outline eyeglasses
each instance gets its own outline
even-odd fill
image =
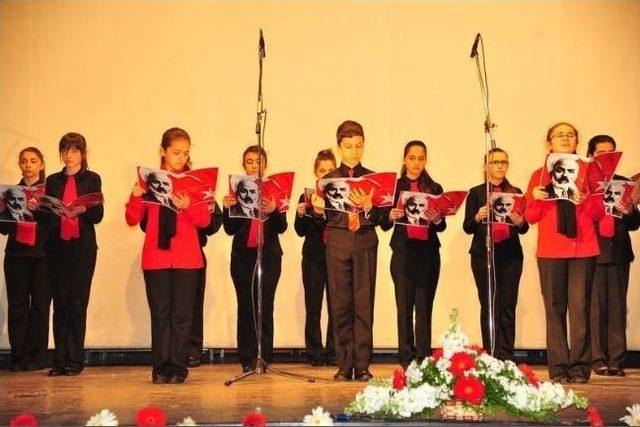
[[[559,133],[552,135],[551,139],[558,138],[562,139],[565,138],[565,137],[570,139],[576,137],[576,134],[572,132],[567,132],[569,133]]]
[[[489,164],[495,166],[509,166],[509,161],[505,160],[497,160],[495,161],[490,161]]]

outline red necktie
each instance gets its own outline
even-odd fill
[[[260,220],[256,219],[251,219],[251,222],[249,234],[247,242],[247,247],[250,248],[256,248],[258,245],[258,229],[260,225]]]
[[[25,222],[21,221],[17,223],[17,230],[15,240],[20,243],[30,246],[35,246],[36,238],[36,223],[32,222]]]
[[[610,238],[614,236],[615,232],[615,218],[609,215],[605,215],[599,222],[599,231],[602,237]]]
[[[62,240],[68,241],[74,238],[79,238],[79,223],[77,217],[73,218],[62,216],[61,219],[61,231],[60,236]],[[64,189],[62,201],[68,206],[72,202],[77,199],[77,190],[74,176],[68,176],[66,184]]]
[[[407,231],[407,235],[409,239],[423,240],[429,240],[429,231],[428,227],[424,227],[411,225],[406,226]],[[418,181],[410,181],[410,191],[415,192],[419,192],[419,188]]]
[[[509,225],[504,223],[500,223],[492,222],[492,231],[493,239],[494,243],[500,243],[505,240],[508,239],[510,234]],[[502,188],[492,186],[491,192],[500,192]]]
[[[359,214],[350,212],[349,214],[348,212],[348,226],[349,230],[353,232],[357,231],[360,227],[360,221]],[[349,169],[348,174],[349,177],[353,177],[355,172],[355,170],[353,169]]]

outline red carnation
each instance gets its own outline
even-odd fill
[[[431,357],[433,358],[434,362],[436,362],[443,357],[443,349],[441,348],[436,348],[432,350],[432,354]]]
[[[459,352],[452,355],[450,359],[451,365],[448,370],[455,376],[460,376],[464,374],[464,372],[468,371],[476,366],[473,356],[465,352]]]
[[[588,420],[591,426],[599,427],[604,426],[604,421],[600,413],[596,407],[592,406],[591,406],[587,409],[588,415],[587,420]]]
[[[244,416],[242,420],[242,426],[247,426],[264,427],[266,424],[266,417],[262,414],[258,412],[252,412],[254,413],[249,413]]]
[[[166,417],[162,409],[154,406],[148,406],[141,409],[136,413],[136,426],[166,426]]]
[[[454,395],[457,400],[468,402],[472,404],[477,404],[481,403],[485,395],[485,386],[478,378],[472,377],[459,377],[456,382],[453,389]]]
[[[519,364],[518,367],[522,374],[527,378],[531,385],[532,385],[537,388],[539,385],[539,381],[535,373],[534,372],[528,365],[524,364]]]
[[[407,380],[406,375],[404,369],[400,368],[396,368],[393,373],[393,388],[398,391],[402,390],[406,385],[407,384]]]
[[[29,426],[29,427],[38,425],[38,421],[36,417],[31,414],[24,413],[17,416],[10,421],[10,427],[25,426]]]
[[[477,354],[480,355],[486,352],[485,351],[483,348],[476,344],[473,344],[469,346],[469,349],[476,351]]]

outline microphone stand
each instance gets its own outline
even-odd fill
[[[485,137],[485,187],[487,206],[489,209],[489,203],[491,192],[491,184],[489,180],[489,150],[497,147],[496,146],[493,130],[496,126],[491,120],[489,108],[489,94],[484,53],[484,48],[482,36],[478,33],[475,38],[470,57],[475,59],[477,69],[485,115],[484,129]],[[494,218],[492,210],[488,209],[487,222],[487,228],[485,241],[487,268],[487,293],[489,318],[488,321],[489,330],[490,354],[494,356],[495,348],[495,318],[494,314],[495,308],[495,289],[496,285],[495,266],[494,239],[492,229]],[[477,48],[480,42],[482,54],[482,67]]]
[[[257,138],[257,144],[259,148],[258,177],[258,189],[259,223],[257,234],[256,262],[252,273],[252,297],[255,284],[257,291],[257,314],[255,300],[252,304],[257,343],[257,355],[254,369],[240,374],[229,380],[225,381],[225,386],[229,386],[237,381],[255,374],[260,375],[269,373],[285,377],[311,382],[315,382],[315,378],[298,374],[291,373],[272,367],[264,360],[262,344],[263,328],[263,289],[262,282],[263,272],[262,267],[264,235],[264,220],[261,208],[263,199],[262,186],[264,167],[261,153],[265,151],[264,132],[266,125],[267,112],[264,107],[262,91],[263,60],[266,56],[265,44],[262,29],[259,30],[259,48],[258,52],[259,70],[257,105],[257,117],[255,131]]]

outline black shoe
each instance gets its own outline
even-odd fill
[[[62,376],[66,375],[66,370],[65,368],[55,367],[48,371],[48,376]]]
[[[83,370],[83,367],[69,367],[65,368],[65,372],[66,371],[65,375],[70,376],[76,376],[80,374]]]
[[[25,370],[30,372],[42,370],[44,369],[44,366],[42,364],[38,363],[32,363],[28,365]]]
[[[608,371],[608,375],[611,376],[615,376],[622,377],[626,376],[626,374],[623,368],[617,367],[610,367]]]
[[[201,360],[199,357],[195,356],[189,356],[187,365],[189,368],[193,368],[198,367],[201,365]]]
[[[554,382],[562,384],[568,384],[570,381],[568,376],[564,374],[559,374],[561,375],[557,375],[551,378],[551,381]]]
[[[364,369],[355,369],[354,372],[354,379],[357,381],[367,382],[373,378],[373,376],[370,371],[366,368]]]
[[[13,372],[19,372],[25,370],[25,365],[20,362],[12,362],[9,368],[10,371]]]
[[[317,367],[322,366],[324,365],[324,361],[321,359],[313,359],[310,364],[312,365],[310,366]]]
[[[175,374],[171,375],[167,383],[174,384],[184,383],[187,377],[187,373],[183,373],[179,374]]]
[[[589,380],[586,376],[582,375],[575,375],[570,378],[570,382],[572,383],[579,384],[586,384]]]
[[[609,367],[603,363],[594,364],[594,365],[592,369],[595,374],[601,376],[605,376],[609,375]]]
[[[335,375],[334,373],[333,379],[336,381],[350,381],[352,378],[352,370],[344,371],[340,370],[339,369]]]

